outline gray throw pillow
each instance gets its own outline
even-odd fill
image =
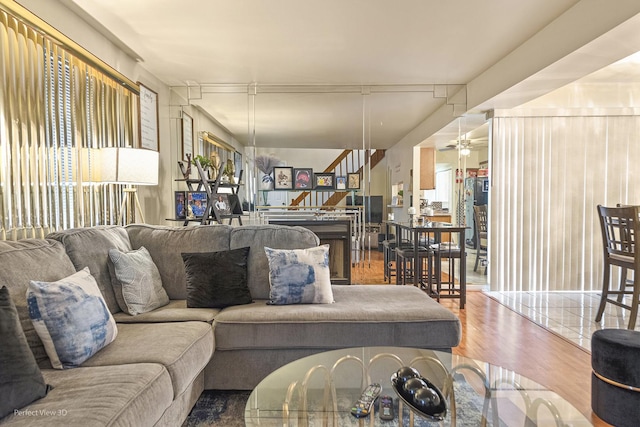
[[[15,411],[45,396],[48,390],[34,356],[29,347],[24,333],[21,327],[16,308],[10,297],[8,289],[4,285],[0,290],[0,397],[0,419]]]
[[[160,274],[148,251],[145,247],[141,247],[136,251],[124,252],[114,249],[109,249],[109,258],[115,280],[113,280],[116,298],[122,310],[131,315],[142,314],[163,306],[169,304],[169,299],[163,287]]]
[[[234,305],[250,304],[253,300],[247,284],[247,260],[250,248],[245,247],[237,249],[224,251],[201,253],[181,253],[184,262],[187,282],[187,307],[210,308],[222,308]]]

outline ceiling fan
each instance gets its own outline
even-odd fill
[[[445,151],[456,150],[459,148],[462,150],[472,150],[482,148],[488,146],[488,138],[477,138],[475,139],[471,139],[451,140],[449,144],[439,149],[440,152]]]

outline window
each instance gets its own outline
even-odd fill
[[[31,15],[25,10],[18,20],[8,11],[0,10],[0,42],[7,51],[2,53],[12,60],[0,63],[0,74],[4,87],[0,92],[0,205],[0,239],[17,239],[29,237],[42,237],[51,231],[69,228],[113,223],[117,217],[117,209],[123,196],[119,185],[94,183],[82,172],[93,167],[84,152],[107,146],[136,146],[138,117],[137,106],[138,94],[131,85],[125,86],[96,67],[83,61],[76,52],[28,24]]]

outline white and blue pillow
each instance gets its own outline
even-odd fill
[[[110,312],[94,278],[90,273],[88,267],[64,279],[54,282],[31,281],[27,290],[27,303],[29,314],[35,329],[42,342],[54,368],[61,369],[77,367],[115,339],[117,332],[116,324]]]
[[[334,303],[330,279],[329,256],[329,245],[321,245],[321,246],[305,249],[284,250],[264,247],[269,264],[270,296],[269,304],[277,305],[309,303]]]

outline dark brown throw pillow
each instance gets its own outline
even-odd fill
[[[34,356],[29,347],[18,316],[16,308],[10,297],[8,289],[4,285],[0,290],[0,344],[0,393],[0,419],[46,395],[48,389]]]
[[[247,282],[247,260],[250,247],[245,247],[233,250],[201,253],[182,253],[186,273],[187,307],[196,308],[223,308],[228,306],[252,303],[252,299]]]

